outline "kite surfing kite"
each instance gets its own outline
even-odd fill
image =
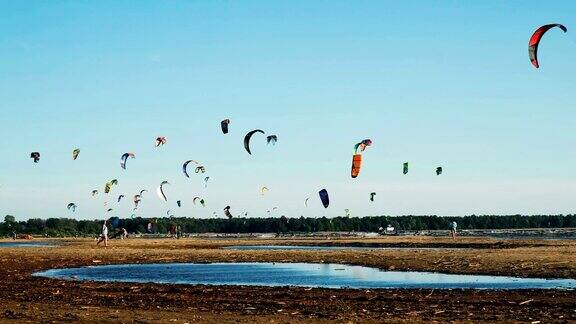
[[[376,194],[377,193],[373,192],[371,193],[370,194],[370,201],[374,202],[372,201],[374,201],[374,197]]]
[[[124,169],[125,171],[126,167],[127,159],[130,158],[134,159],[135,158],[135,154],[133,153],[124,153],[121,157],[121,162],[120,164],[123,170]]]
[[[91,194],[93,197],[98,194],[98,190],[92,190]]]
[[[277,135],[269,135],[271,136],[267,136],[267,144],[270,144],[275,145],[277,141]]]
[[[38,152],[33,152],[30,154],[30,158],[32,158],[34,163],[38,163],[40,159],[40,153]]]
[[[193,200],[193,204],[196,205],[196,201],[198,200],[202,206],[203,207],[205,207],[205,203],[204,199],[203,199],[199,197],[194,197]]]
[[[167,141],[166,137],[157,137],[156,140],[155,146],[158,147],[162,145],[165,145]]]
[[[110,192],[112,185],[110,182],[108,182],[105,184],[104,193],[108,194]]]
[[[202,170],[204,170],[203,172],[205,172],[205,170],[204,167],[199,165],[198,161],[192,160],[188,160],[183,164],[182,168],[183,172],[185,175],[185,176],[189,178],[189,173],[188,175],[187,168],[188,164],[192,162],[193,163],[200,166],[198,166],[195,171],[197,173],[201,171]],[[199,169],[200,168],[202,169]]]
[[[343,210],[345,211],[345,217],[350,217],[350,210],[348,209]]]
[[[167,182],[169,181],[162,181],[160,185],[157,189],[157,193],[158,197],[166,202],[167,202],[167,198],[164,192],[164,190],[163,186],[170,183]]]
[[[304,203],[307,208],[308,206],[308,202],[310,198],[306,198]]]
[[[228,125],[230,124],[230,120],[229,119],[225,119],[221,121],[221,129],[223,133],[223,134],[227,134],[228,132],[228,127],[229,127]]]
[[[72,212],[75,212],[77,205],[74,203],[70,203],[67,205],[67,209],[70,210],[72,210]]]
[[[244,146],[246,151],[250,154],[251,154],[250,146],[250,142],[251,138],[254,134],[258,132],[259,133],[265,134],[264,131],[263,131],[259,129],[255,129],[257,130],[253,130],[247,133],[244,138]]]
[[[140,191],[140,196],[143,196],[143,193],[148,191],[145,189]]]
[[[326,189],[323,189],[319,191],[319,196],[324,207],[324,208],[328,208],[329,204],[329,197],[328,193]]]
[[[177,206],[180,207],[181,207],[181,200],[178,200],[177,202]]]
[[[72,153],[73,160],[76,160],[78,156],[80,153],[80,149],[74,149]]]
[[[268,188],[264,186],[264,187],[261,188],[260,192],[261,196],[264,196],[269,190]]]
[[[372,140],[368,139],[366,139],[354,145],[354,153],[352,162],[351,175],[352,178],[356,178],[359,175],[362,164],[362,157],[361,153],[358,153],[359,148],[362,153],[366,148],[367,147],[372,145]]]
[[[117,199],[118,204],[124,196],[125,195],[119,195]]]
[[[111,191],[112,187],[113,186],[118,184],[118,180],[117,179],[113,179],[105,184],[105,187],[104,192],[107,194]]]
[[[409,169],[409,164],[408,162],[404,162],[403,165],[403,174],[406,175],[408,173]]]
[[[441,175],[443,171],[442,167],[437,167],[436,170],[436,175]]]
[[[196,166],[195,173],[205,173],[206,171],[204,166],[198,166],[197,168]]]
[[[537,55],[539,46],[541,39],[546,32],[554,27],[558,27],[566,33],[568,28],[560,24],[548,24],[538,28],[532,35],[529,41],[529,45],[528,49],[530,61],[535,68],[539,68],[539,64]]]
[[[133,199],[134,205],[135,203],[135,208],[133,209],[136,209],[141,200],[141,195],[135,195]]]
[[[207,187],[207,183],[210,178],[210,176],[209,178],[208,176],[204,178],[204,187],[206,188]]]
[[[231,208],[230,206],[226,206],[224,209],[224,212],[225,216],[229,218],[230,220],[233,217],[231,213],[230,212],[230,208]]]

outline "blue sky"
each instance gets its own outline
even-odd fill
[[[348,207],[353,215],[571,213],[576,192],[575,108],[576,42],[576,4],[572,2],[498,1],[111,1],[0,1],[0,118],[1,158],[0,191],[0,215],[11,214],[22,220],[33,217],[72,217],[87,219],[131,215],[131,197],[144,188],[149,190],[137,215],[145,217],[163,216],[169,208],[176,216],[210,217],[228,204],[235,215],[245,211],[252,217],[267,216],[266,210],[279,207],[271,216],[338,216]],[[550,30],[539,51],[541,70],[531,67],[526,49],[529,36],[540,25],[553,22],[563,23],[569,31]],[[349,177],[353,144],[370,137],[375,144],[366,150],[360,178]],[[264,136],[254,136],[252,157],[242,149],[243,134],[258,127],[279,137],[277,146],[266,146]],[[203,162],[211,179],[204,190],[201,176],[183,177],[180,165],[189,158]],[[92,198],[89,193],[115,177],[120,182],[111,195]],[[168,203],[160,201],[153,192],[162,180],[169,180]],[[331,207],[323,209],[316,193],[324,187],[331,193]],[[120,170],[119,159],[124,152],[136,152],[126,171]],[[218,123],[224,118],[231,118],[230,133],[222,136]],[[205,197],[207,208],[192,207],[193,196]],[[169,138],[166,146],[154,149],[154,139],[161,135]],[[42,153],[40,164],[33,164],[28,155],[34,150]],[[71,160],[71,151],[78,146],[82,151],[77,161]],[[410,161],[410,174],[402,175],[402,162]],[[69,201],[79,205],[74,215],[66,210]],[[271,189],[265,198],[258,195],[261,185]],[[445,169],[439,178],[433,172],[439,164]],[[104,200],[115,211],[105,216]],[[114,203],[119,193],[128,198],[120,204]],[[368,200],[371,191],[377,192],[375,203]],[[311,198],[310,208],[303,207],[306,196]],[[176,199],[183,202],[183,208],[176,207]]]

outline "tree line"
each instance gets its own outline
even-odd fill
[[[179,226],[182,233],[304,233],[332,231],[337,232],[345,231],[376,232],[390,225],[397,230],[419,231],[424,230],[445,230],[450,228],[451,221],[457,222],[459,230],[466,229],[507,229],[530,228],[561,228],[576,227],[576,215],[483,215],[479,216],[475,215],[455,217],[451,216],[410,216],[380,216],[320,218],[307,217],[293,218],[281,217],[271,218],[240,218],[226,219],[220,218],[202,219],[185,217],[141,218],[113,219],[108,225],[112,232],[120,228],[124,228],[130,233],[167,233],[172,225]],[[10,236],[14,233],[19,234],[44,235],[51,237],[76,236],[91,236],[101,233],[102,227],[102,220],[79,220],[67,218],[50,218],[46,219],[32,218],[25,221],[16,221],[14,216],[6,215],[0,226],[0,236]]]

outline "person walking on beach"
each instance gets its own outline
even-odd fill
[[[450,230],[452,238],[455,240],[456,236],[457,227],[457,223],[454,221],[452,222],[451,223],[451,230]]]
[[[104,242],[104,247],[107,248],[108,236],[108,231],[107,222],[108,221],[104,220],[102,229],[102,233],[97,243],[97,247],[101,242]]]

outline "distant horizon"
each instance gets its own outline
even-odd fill
[[[5,139],[0,147],[0,215],[14,215],[16,219],[43,218],[103,219],[115,216],[127,218],[132,214],[146,218],[168,215],[204,218],[223,217],[223,208],[229,205],[234,216],[247,212],[249,216],[337,217],[349,209],[352,215],[572,215],[576,193],[576,98],[573,85],[576,72],[576,2],[566,1],[538,3],[488,1],[474,2],[291,1],[195,2],[184,1],[131,3],[106,0],[95,2],[1,2],[0,26],[6,32],[0,43],[0,137]],[[562,23],[569,31],[549,30],[539,50],[540,68],[535,70],[528,57],[528,40],[536,28],[546,23]],[[354,144],[366,139],[374,141],[363,153],[363,163],[359,178],[351,179],[350,172]],[[191,158],[206,167],[206,173],[182,174],[182,164]],[[253,135],[250,155],[242,147],[245,133],[260,128],[266,133]],[[156,188],[165,179],[171,184],[166,187],[167,203],[156,196]],[[323,208],[317,192],[325,188],[330,194],[330,207]],[[126,152],[136,153],[123,171],[119,158]],[[147,190],[136,212],[132,198],[143,189]],[[103,193],[105,182],[119,180],[108,196]],[[221,133],[221,120],[230,119],[229,134]],[[159,148],[154,145],[157,136],[165,136],[168,142]],[[206,200],[206,208],[192,204],[196,195]],[[265,143],[268,135],[279,136],[275,145]],[[40,162],[33,163],[30,152],[40,152]],[[410,172],[403,174],[402,163],[410,162]],[[78,159],[72,160],[72,150],[81,149]],[[66,208],[71,201],[77,205],[75,213]],[[263,185],[270,190],[264,195],[259,194]],[[438,165],[444,169],[441,175],[434,173]],[[370,192],[377,192],[374,201],[369,201]],[[206,187],[202,179],[210,177]]]

